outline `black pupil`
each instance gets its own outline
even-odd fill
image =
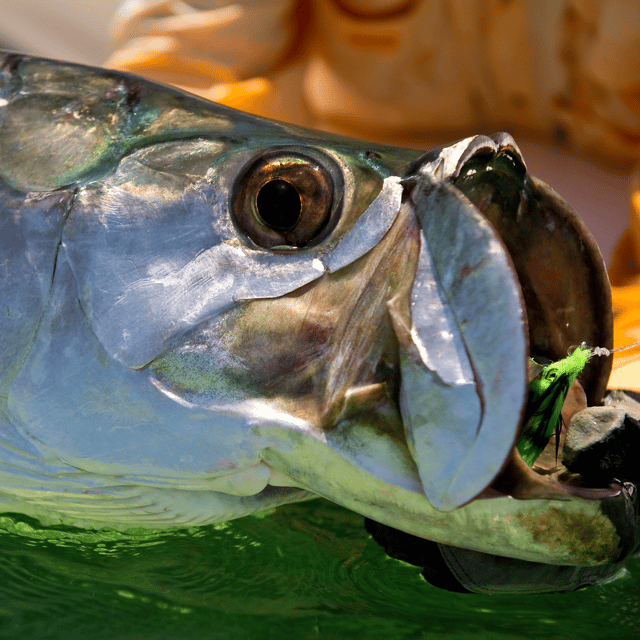
[[[293,185],[283,179],[276,179],[268,182],[261,188],[257,196],[256,203],[259,216],[266,225],[275,230],[288,230],[295,226],[301,214],[301,202],[299,193]]]

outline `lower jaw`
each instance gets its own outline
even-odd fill
[[[310,491],[380,523],[422,538],[491,554],[550,564],[591,565],[617,561],[621,553],[621,539],[617,520],[611,517],[603,506],[611,501],[614,505],[624,502],[621,488],[614,485],[601,489],[579,487],[563,483],[530,469],[515,454],[511,457],[494,483],[469,503],[450,512],[441,512],[434,509],[420,490],[416,474],[402,464],[397,470],[392,461],[405,456],[389,442],[389,468],[384,472],[376,465],[374,474],[366,469],[385,446],[383,442],[367,455],[366,446],[358,447],[357,438],[359,427],[343,425],[328,435],[325,443],[313,438],[291,438],[286,447],[274,446],[264,450],[264,461]],[[365,445],[369,436],[360,429],[363,434],[360,444]]]

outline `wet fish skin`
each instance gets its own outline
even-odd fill
[[[0,472],[3,507],[49,520],[96,526],[182,526],[223,520],[320,494],[382,522],[443,542],[537,561],[591,564],[618,558],[624,545],[604,504],[625,499],[616,488],[585,495],[529,475],[533,500],[477,499],[512,456],[526,390],[527,318],[548,300],[522,293],[526,280],[485,215],[452,183],[474,159],[506,154],[525,167],[510,136],[473,137],[427,154],[366,143],[256,118],[125,74],[10,54],[3,59],[0,93],[0,139],[2,290],[0,413],[3,429]],[[333,188],[326,226],[298,248],[262,247],[241,231],[233,210],[239,187],[261,159],[274,155],[286,164],[295,160],[322,168]],[[566,526],[587,519],[599,523],[600,540],[586,547]],[[560,508],[565,516],[551,520],[551,539],[531,539],[541,521]],[[536,183],[526,187],[532,203],[555,200]],[[576,238],[585,232],[562,211],[556,216]],[[549,349],[573,338],[561,328],[548,341]],[[586,249],[589,265],[589,283],[598,264],[594,251]],[[543,322],[536,320],[536,340],[544,346]],[[604,345],[606,340],[581,335],[581,339]],[[605,322],[589,331],[607,331]]]

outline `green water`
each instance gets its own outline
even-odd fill
[[[39,639],[224,639],[425,640],[449,638],[476,640],[530,638],[539,640],[640,639],[640,558],[630,562],[628,575],[609,584],[569,594],[526,596],[485,596],[453,594],[432,587],[422,580],[419,569],[387,557],[365,531],[362,517],[320,499],[219,525],[150,535],[130,536],[46,528],[22,516],[0,516],[0,638]]]

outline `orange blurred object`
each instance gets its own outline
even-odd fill
[[[632,178],[630,202],[631,226],[621,240],[615,252],[609,272],[610,280],[612,284],[612,295],[614,314],[614,347],[620,347],[640,342],[640,175],[637,171]],[[614,354],[614,368],[609,381],[609,388],[621,388],[640,391],[640,346]]]

